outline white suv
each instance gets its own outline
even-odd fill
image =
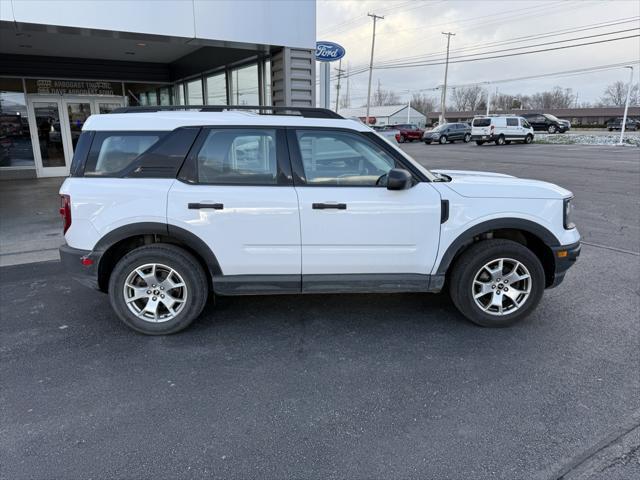
[[[488,142],[495,142],[496,145],[502,145],[509,144],[513,141],[529,144],[534,140],[534,131],[532,127],[525,118],[516,116],[480,116],[474,118],[472,122],[471,139],[475,141],[478,146]]]
[[[292,107],[251,107],[259,111],[237,111],[240,107],[156,107],[139,110],[126,108],[117,113],[89,117],[76,146],[71,175],[61,187],[65,240],[60,256],[67,270],[82,282],[109,293],[112,309],[131,328],[147,334],[169,334],[185,328],[201,313],[210,292],[220,295],[381,292],[439,292],[447,285],[454,303],[464,316],[481,326],[506,326],[528,315],[541,299],[544,289],[558,285],[580,252],[580,235],[571,221],[571,193],[557,185],[492,173],[427,170],[396,146],[359,122],[344,119],[329,110]]]

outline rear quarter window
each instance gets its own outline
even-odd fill
[[[129,168],[135,160],[150,149],[164,137],[167,132],[96,132],[84,172],[84,176],[96,176],[111,177],[118,176]]]
[[[487,118],[483,118],[479,119],[474,119],[472,125],[475,127],[486,127],[491,125],[491,119]]]

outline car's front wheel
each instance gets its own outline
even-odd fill
[[[524,143],[527,144],[531,144],[533,140],[533,136],[530,134],[528,134],[525,138]]]
[[[206,303],[208,292],[208,284],[204,270],[197,260],[187,251],[174,245],[158,243],[137,248],[128,253],[116,264],[109,281],[109,296],[112,307],[120,319],[129,327],[139,332],[150,335],[158,335],[175,333],[187,327],[200,314]]]
[[[471,136],[468,132],[466,135],[465,133],[464,139],[464,143],[469,143],[470,139],[471,141]]]
[[[527,247],[514,241],[501,239],[492,239],[479,242],[473,245],[460,256],[453,267],[450,279],[450,294],[455,305],[462,314],[472,322],[485,327],[504,327],[512,325],[532,312],[541,299],[545,285],[544,270],[540,261]]]

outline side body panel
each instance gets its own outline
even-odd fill
[[[171,179],[96,178],[86,177],[67,178],[60,189],[60,193],[70,195],[72,224],[64,236],[69,247],[86,250],[92,250],[98,241],[107,234],[119,227],[126,225],[145,222],[166,223],[167,197],[168,191],[175,180]]]

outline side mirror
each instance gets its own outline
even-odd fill
[[[398,168],[393,168],[388,172],[387,177],[387,190],[403,190],[411,188],[413,186],[412,177],[410,173],[406,170]]]

